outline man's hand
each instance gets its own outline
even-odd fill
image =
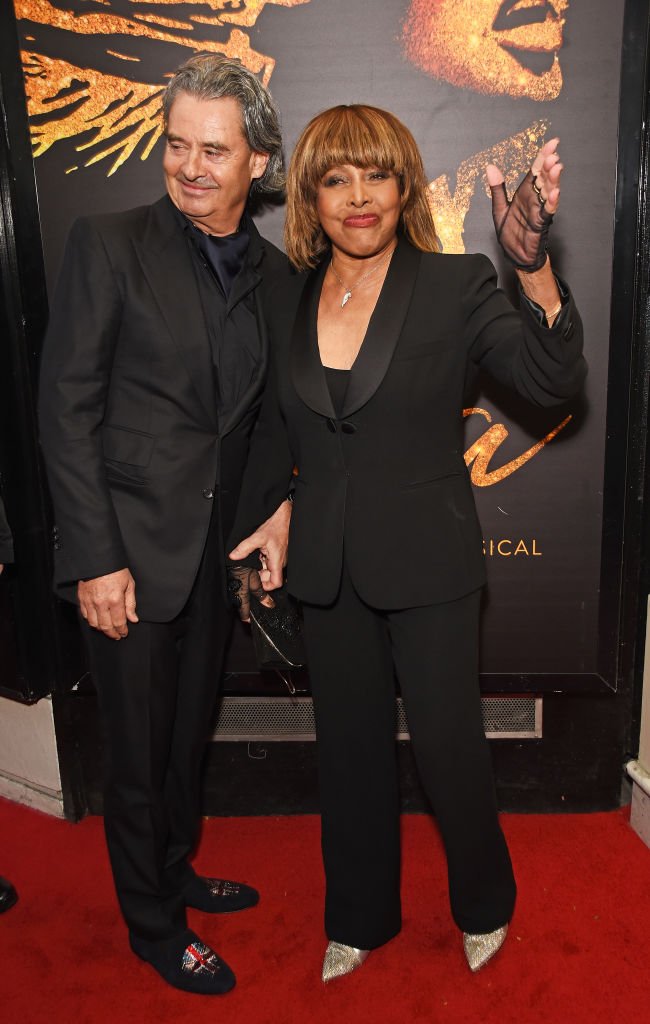
[[[127,621],[135,624],[139,621],[136,612],[135,583],[129,569],[127,568],[86,581],[78,581],[78,597],[81,614],[91,627],[103,632],[109,638],[118,640],[128,635]]]
[[[288,537],[291,514],[291,502],[284,500],[273,515],[268,519],[251,535],[239,543],[229,556],[236,563],[259,548],[262,564],[262,568],[259,573],[264,591],[270,591],[281,587],[283,583],[283,572],[287,559]]]

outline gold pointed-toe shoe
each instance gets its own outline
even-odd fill
[[[322,981],[326,983],[337,977],[350,973],[360,967],[368,957],[369,951],[345,945],[341,943],[330,941],[327,947],[323,963],[322,974]]]
[[[475,934],[463,933],[463,945],[467,962],[472,972],[477,972],[495,955],[504,943],[508,929],[507,924],[491,932],[483,934]]]

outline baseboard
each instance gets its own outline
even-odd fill
[[[650,774],[642,767],[638,761],[631,761],[626,766],[627,771],[632,780],[632,797],[630,819],[630,824],[646,845],[650,848]]]
[[[510,813],[586,813],[611,810],[621,806],[621,783],[622,743],[619,716],[613,713],[612,696],[580,697],[549,694],[543,697],[544,713],[543,734],[539,739],[511,740],[501,738],[490,740],[499,807]],[[284,815],[318,813],[319,806],[315,742],[311,741],[265,741],[222,741],[208,743],[203,778],[202,813],[209,816]],[[70,712],[81,765],[82,794],[88,814],[102,814],[102,786],[103,738],[95,693],[72,694]],[[398,742],[398,770],[404,813],[420,813],[429,807],[421,791],[409,742]]]
[[[0,773],[0,796],[14,802],[19,803],[58,818],[64,818],[63,796],[61,790],[52,790],[37,786],[22,779],[17,778],[5,773]]]
[[[650,798],[641,788],[637,783],[633,783],[632,792],[632,799],[630,817],[630,822],[632,827],[646,845],[650,848]]]
[[[638,760],[632,760],[627,763],[625,767],[627,772],[637,786],[648,796],[650,796],[650,774],[641,764]]]

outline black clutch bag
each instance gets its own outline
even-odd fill
[[[302,633],[302,626],[298,605],[282,587],[271,593],[274,603],[274,608],[267,607],[251,596],[250,609],[251,628],[255,654],[260,670],[270,670],[300,668],[306,664],[306,655]]]

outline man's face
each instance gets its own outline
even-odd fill
[[[556,99],[562,87],[562,74],[557,54],[563,43],[564,16],[570,0],[412,0],[404,28],[405,55],[425,72],[461,87],[489,94],[504,94],[541,100]]]
[[[240,106],[237,100],[231,97],[209,100],[199,99],[187,93],[181,93],[173,103],[169,115],[163,164],[167,191],[173,203],[198,227],[208,233],[222,236],[236,231],[243,213],[252,180],[262,176],[268,161],[268,155],[251,150],[243,134]]]

